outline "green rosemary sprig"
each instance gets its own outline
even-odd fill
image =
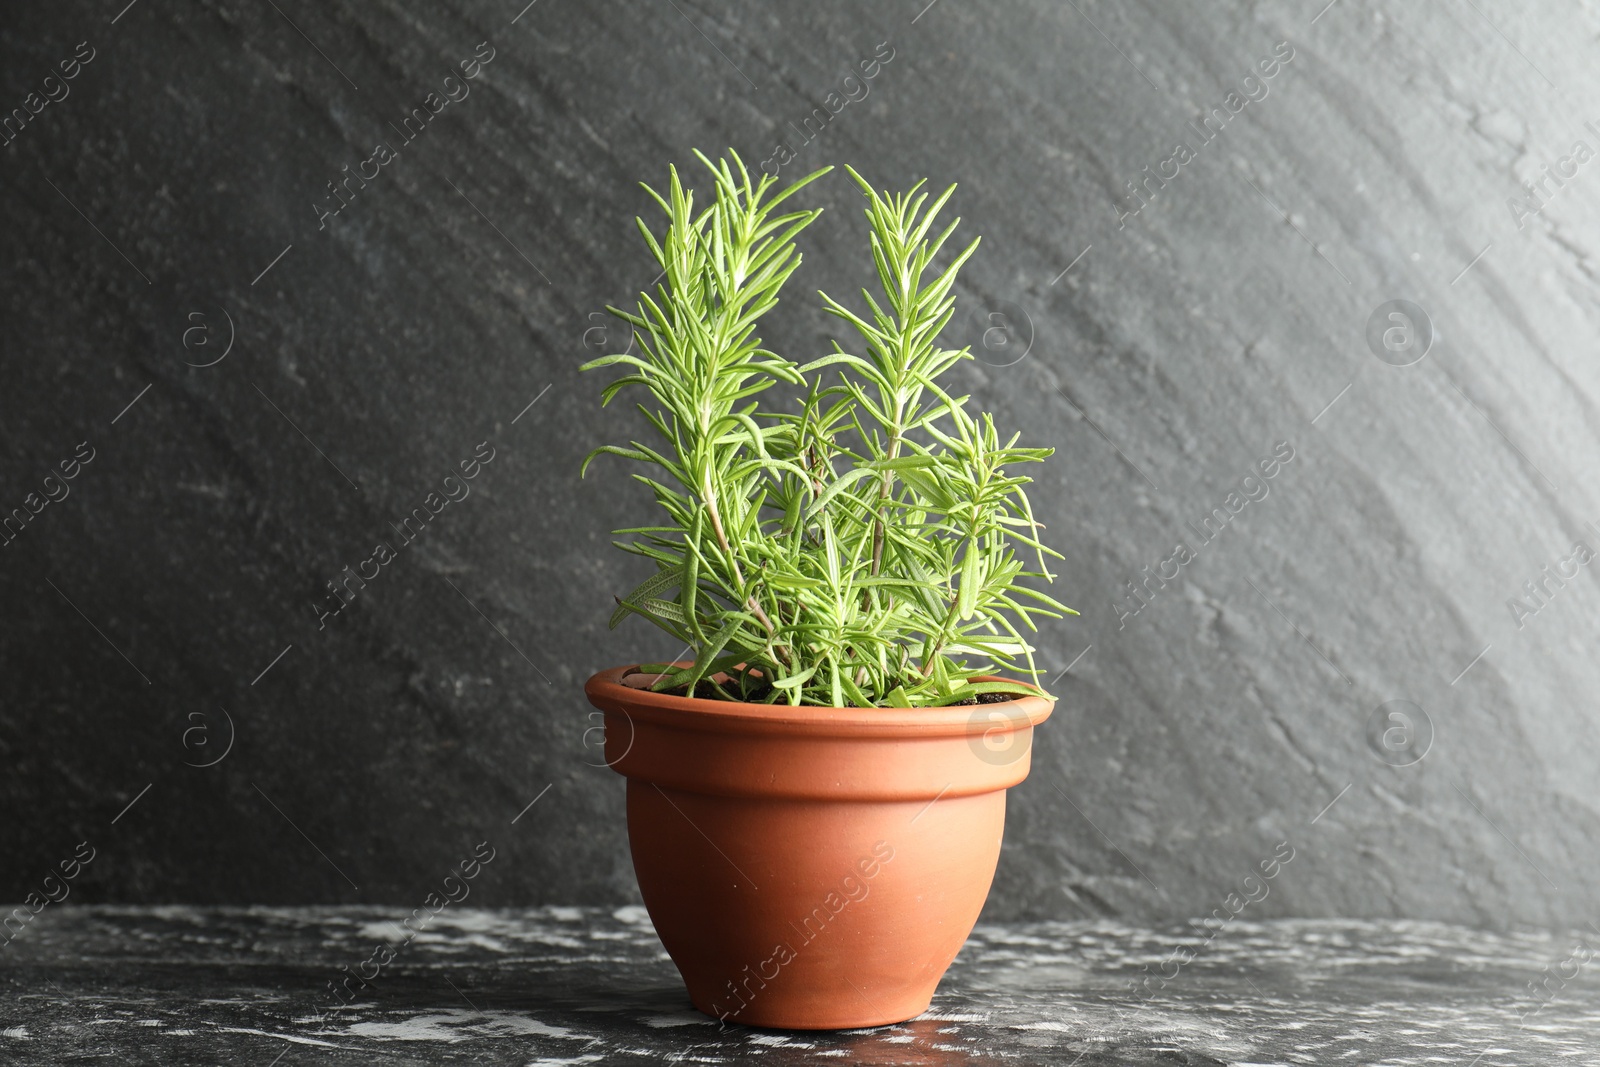
[[[864,193],[881,296],[865,292],[863,314],[824,294],[825,309],[852,325],[859,343],[801,366],[765,348],[754,330],[802,259],[793,240],[820,212],[777,208],[830,167],[778,190],[770,175],[755,182],[737,155],[715,162],[696,152],[714,179],[714,197],[699,211],[673,167],[666,196],[647,189],[669,219],[660,241],[642,219],[638,228],[665,275],[653,294],[641,293],[635,312],[609,309],[631,325],[639,353],[605,356],[583,366],[627,368],[601,395],[607,405],[624,387],[642,386],[654,404],[638,407],[655,431],[655,442],[596,448],[585,460],[611,453],[646,465],[635,477],[652,489],[666,524],[619,530],[618,547],[654,560],[656,573],[618,602],[611,624],[638,613],[695,649],[692,667],[667,670],[656,689],[695,688],[714,674],[727,679],[711,691],[728,699],[838,706],[937,706],[989,692],[1032,692],[1017,682],[972,682],[999,665],[1039,678],[1023,629],[1072,611],[1025,581],[1052,578],[1044,559],[1060,555],[1044,545],[1024,489],[1031,479],[1007,473],[1008,466],[1045,459],[1053,450],[1002,442],[989,414],[973,417],[937,380],[969,352],[942,348],[937,338],[954,313],[953,285],[976,240],[936,271],[934,262],[959,220],[933,233],[953,186],[931,203],[919,184],[904,195],[881,194],[850,169]],[[756,395],[782,382],[800,389],[799,412],[762,410]],[[1030,571],[1019,551],[1038,561]]]

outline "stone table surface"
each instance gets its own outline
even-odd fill
[[[1587,934],[1491,933],[1429,922],[1234,921],[1211,933],[1193,923],[1146,930],[1109,922],[1044,922],[980,926],[948,974],[928,1014],[898,1026],[833,1033],[774,1032],[719,1025],[693,1010],[642,908],[493,910],[448,906],[401,948],[356,1001],[334,1009],[327,984],[371,957],[375,945],[401,943],[401,909],[49,906],[0,951],[0,1061],[7,1064],[322,1065],[678,1063],[1045,1064],[1460,1064],[1465,1065],[1600,1064],[1600,999],[1595,998]],[[1136,993],[1138,978],[1177,970],[1165,987]]]

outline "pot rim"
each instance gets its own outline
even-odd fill
[[[726,701],[658,693],[621,685],[621,678],[637,670],[636,664],[599,671],[585,683],[585,693],[591,703],[600,708],[679,727],[718,733],[780,733],[816,736],[968,736],[996,729],[995,713],[1010,721],[1001,729],[1025,729],[1042,723],[1053,712],[1053,701],[1042,695],[1030,695],[988,704],[911,708],[870,708],[773,705]],[[982,675],[978,680],[1015,680]]]

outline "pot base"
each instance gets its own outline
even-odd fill
[[[697,1009],[722,1021],[784,1029],[845,1029],[900,1023],[926,1010],[939,981],[975,924],[991,885],[1004,827],[1005,791],[895,803],[708,796],[633,779],[628,782],[628,833],[641,894],[663,944],[678,967]]]

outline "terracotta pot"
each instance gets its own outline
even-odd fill
[[[787,707],[686,698],[628,688],[620,681],[633,667],[597,673],[584,687],[589,700],[605,713],[607,763],[627,778],[628,827],[633,862],[644,903],[698,1010],[719,1019],[773,1028],[833,1030],[901,1022],[925,1011],[938,982],[970,933],[991,886],[1003,835],[1006,789],[1021,782],[1029,771],[1032,728],[1050,715],[1051,701],[1034,695],[996,704],[930,709]]]

